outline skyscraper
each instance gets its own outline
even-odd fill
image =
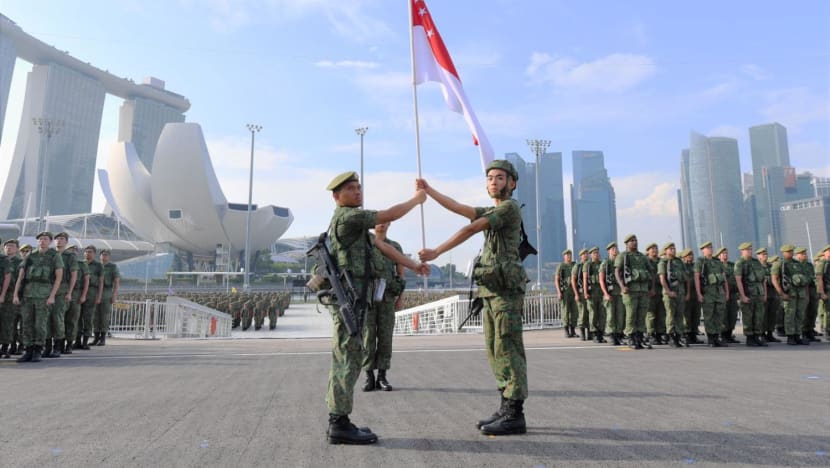
[[[574,182],[572,186],[572,217],[574,249],[578,250],[586,247],[597,246],[603,249],[609,242],[617,240],[617,228],[615,194],[604,165],[604,154],[600,151],[572,151],[573,160]]]
[[[16,58],[16,52],[14,46],[11,41],[3,40],[0,35],[0,141],[2,143],[3,129],[2,129],[8,102],[7,98],[9,94]]]
[[[777,225],[778,207],[785,200],[779,197],[784,191],[784,187],[775,185],[782,181],[768,176],[770,171],[777,174],[780,170],[772,168],[790,168],[787,134],[786,128],[778,123],[770,123],[749,128],[753,175],[753,183],[755,198],[755,226],[754,239],[756,244],[773,248],[779,244],[780,231],[776,231],[773,226]]]
[[[180,123],[185,121],[185,117],[181,110],[161,102],[141,97],[137,97],[123,102],[120,111],[118,141],[127,141],[132,142],[141,161],[148,170],[152,171],[153,158],[157,141],[165,124],[170,123]],[[155,78],[147,78],[143,84],[164,91],[164,82]]]
[[[688,148],[681,151],[681,187],[679,191],[680,203],[680,210],[683,246],[685,248],[696,249],[697,243],[695,235],[694,221],[694,217],[691,205],[691,194],[689,169],[690,157],[690,152]]]
[[[714,245],[726,247],[734,251],[748,234],[744,228],[740,214],[743,207],[741,188],[741,176],[737,140],[731,138],[719,137],[708,138],[696,132],[691,132],[688,168],[689,206],[693,218],[695,242],[712,241]]]

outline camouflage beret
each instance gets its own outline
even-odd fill
[[[85,247],[84,250],[89,250],[93,252],[96,252],[97,249],[96,248],[94,245],[89,245]]]
[[[14,244],[15,245],[19,245],[19,241],[16,239],[10,239],[6,241],[5,241],[4,245]]]
[[[61,237],[67,240],[69,239],[69,235],[65,232],[62,231],[55,235],[55,238],[61,238]]]
[[[755,252],[756,255],[767,254],[767,249],[762,247],[762,248],[757,249]]]
[[[493,160],[488,166],[485,171],[485,176],[491,169],[499,169],[504,171],[508,174],[517,182],[519,178],[518,173],[512,163],[506,160]]]
[[[728,252],[728,249],[725,247],[721,247],[720,250],[719,248],[715,254],[715,256],[721,256],[719,255],[725,252]]]
[[[650,243],[650,244],[646,246],[645,250],[647,251],[651,249],[652,248],[657,249],[658,247],[659,246],[655,243]]]
[[[588,253],[599,252],[599,250],[598,246],[592,246],[588,251]]]
[[[26,243],[20,246],[20,250],[32,250],[32,246],[30,244]]]
[[[792,251],[796,248],[791,244],[786,244],[782,246],[781,245],[780,252],[785,252]]]
[[[588,250],[584,248],[579,251],[578,255],[581,256],[588,253]]]
[[[708,247],[712,247],[712,243],[711,241],[707,241],[700,245],[699,248],[701,250]]]
[[[689,248],[683,250],[679,253],[679,257],[682,258],[684,258],[688,256],[692,255],[692,253],[691,249],[687,249]]]
[[[747,249],[751,250],[753,246],[751,242],[742,242],[738,247],[739,250],[747,250]]]
[[[775,255],[773,256],[768,258],[768,262],[770,263],[774,263],[778,261],[781,258],[777,255]]]
[[[804,247],[799,247],[795,249],[794,248],[794,253],[797,254],[802,254],[806,253],[807,249]]]
[[[637,240],[637,238],[635,234],[628,234],[624,239],[624,243],[626,243],[626,245],[629,241],[636,240]]]
[[[37,234],[36,239],[38,239],[43,236],[49,237],[50,240],[54,239],[54,237],[52,233],[48,231],[44,231]]]
[[[824,246],[820,252],[821,253],[823,253],[827,251],[830,251],[830,244],[829,244],[825,246]]]
[[[617,247],[617,243],[615,242],[611,242],[606,246],[606,250],[609,250],[615,247]]]
[[[107,248],[99,250],[101,255],[107,254],[108,255],[112,254],[111,253],[111,250]]]
[[[347,182],[355,181],[359,181],[358,174],[354,171],[350,171],[339,174],[327,185],[326,190],[332,191],[336,191],[341,186]]]
[[[662,250],[665,251],[671,248],[675,248],[675,243],[671,242],[669,242],[664,245]]]
[[[572,254],[572,251],[569,249],[565,249],[562,253],[563,256]]]

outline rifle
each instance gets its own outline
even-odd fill
[[[355,290],[348,272],[342,271],[334,261],[328,249],[327,242],[328,232],[323,232],[319,237],[317,242],[307,251],[306,256],[311,256],[316,259],[318,269],[317,276],[311,279],[307,285],[311,290],[317,293],[318,301],[323,304],[331,304],[333,297],[338,305],[338,312],[350,336],[359,336],[362,342],[363,315],[356,315],[362,299]],[[321,288],[324,280],[328,280],[330,287],[326,289]]]
[[[472,272],[480,260],[480,254],[473,259],[472,268],[470,272],[470,286],[468,295],[469,313],[461,323],[456,331],[460,331],[469,320],[474,316],[478,316],[483,308],[483,299],[479,297],[473,298],[473,289],[474,281]]]

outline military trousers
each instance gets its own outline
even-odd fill
[[[97,333],[108,333],[112,314],[112,289],[105,287],[102,293],[102,297],[101,302],[95,313],[94,322],[94,328]]]
[[[269,328],[274,329],[277,323],[279,314],[278,305],[275,304],[271,305],[269,303],[268,310]]]
[[[690,300],[686,301],[684,308],[684,316],[687,329],[687,333],[696,333],[699,331],[699,327],[701,316],[701,305],[698,301],[694,289],[690,295]]]
[[[82,335],[88,337],[93,336],[94,326],[94,322],[99,306],[96,302],[98,293],[98,289],[94,287],[90,286],[87,295],[87,299],[81,307],[81,318],[79,322],[79,328]]]
[[[582,295],[576,297],[575,300],[577,306],[578,318],[578,327],[581,328],[590,329],[590,314],[587,302]]]
[[[251,326],[253,317],[253,313],[251,308],[246,307],[242,309],[242,314],[241,325],[243,330],[247,330]]]
[[[527,366],[523,337],[523,326],[522,322],[524,301],[524,294],[516,294],[483,298],[483,308],[482,315],[487,357],[498,387],[502,392],[503,397],[512,400],[525,400],[528,395]]]
[[[662,334],[666,333],[667,326],[666,311],[663,300],[662,294],[655,294],[654,296],[649,298],[649,305],[646,317],[646,326],[648,334]]]
[[[811,288],[807,300],[802,330],[804,332],[812,332],[815,328],[816,321],[818,316],[818,307],[819,297],[813,286]]]
[[[11,344],[15,338],[16,330],[16,320],[19,313],[20,306],[16,306],[10,302],[5,302],[0,305],[0,344]]]
[[[723,326],[726,304],[725,298],[718,293],[720,292],[713,289],[706,289],[703,295],[704,299],[701,307],[702,311],[705,331],[707,335],[714,334],[719,334],[723,331]]]
[[[573,292],[569,289],[564,292],[560,298],[560,306],[563,326],[577,326],[578,312],[575,298]]]
[[[788,300],[782,300],[782,304],[784,312],[784,326],[786,335],[800,335],[802,331],[804,318],[808,300],[806,292],[803,288],[791,288],[788,294]]]
[[[684,298],[685,292],[681,289],[676,293],[676,297],[671,297],[665,292],[662,297],[666,315],[666,333],[673,334],[682,335],[688,332],[685,322],[684,309],[685,302]]]
[[[777,321],[779,313],[782,309],[782,305],[781,300],[776,291],[770,291],[768,290],[765,311],[765,331],[769,332],[773,332],[777,325]]]
[[[603,303],[603,296],[599,286],[594,285],[587,301],[587,305],[589,310],[590,331],[593,333],[604,333],[606,326],[606,310]]]
[[[78,291],[73,297],[66,311],[64,320],[65,332],[65,338],[70,341],[74,340],[79,332],[79,325],[82,306],[80,303],[80,292]]]
[[[827,299],[819,299],[819,317],[821,329],[826,333],[830,333],[830,297]]]
[[[254,318],[255,328],[261,328],[264,323],[265,312],[262,306],[257,306],[254,310]]]
[[[626,294],[623,294],[623,301],[626,311],[626,324],[625,333],[630,336],[634,333],[645,333],[646,329],[645,321],[649,303],[648,291],[630,291]]]
[[[764,297],[760,295],[749,295],[750,303],[740,303],[742,318],[743,332],[745,336],[762,335],[766,332],[766,310]]]
[[[380,369],[385,370],[391,369],[392,340],[395,322],[395,312],[394,299],[377,302],[367,311],[364,327],[364,351],[363,370],[370,370]]]
[[[606,314],[606,325],[605,332],[610,335],[614,333],[624,333],[626,322],[626,311],[621,294],[609,294],[610,300],[604,301],[604,305]]]
[[[359,335],[350,336],[344,324],[341,319],[336,306],[328,306],[333,322],[333,334],[331,364],[326,398],[329,414],[338,415],[347,415],[351,413],[353,408],[353,397],[354,387],[358,379],[363,361],[363,354],[362,343]]]
[[[739,292],[730,293],[730,298],[725,304],[724,316],[722,328],[722,332],[729,332],[730,334],[734,331],[737,321],[738,310],[743,310],[743,306],[739,304]]]
[[[69,303],[65,299],[66,291],[59,290],[56,295],[54,304],[50,311],[47,321],[47,331],[46,338],[60,340],[64,338],[65,330],[65,326],[64,322],[65,318],[65,313]]]
[[[23,317],[22,324],[22,332],[23,342],[25,346],[44,346],[47,335],[47,321],[55,305],[47,305],[47,298],[35,298],[27,297],[23,304],[22,313]]]

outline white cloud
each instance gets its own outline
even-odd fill
[[[787,127],[789,131],[797,133],[802,125],[818,121],[830,121],[830,101],[826,92],[822,94],[814,93],[804,87],[797,87],[768,92],[765,97],[767,104],[760,110],[760,114],[770,121],[777,121]]]
[[[678,215],[677,198],[676,192],[677,188],[674,184],[665,182],[654,186],[651,191],[646,197],[635,200],[633,204],[618,211],[621,216],[640,216],[644,215],[652,217],[675,217]]]
[[[314,65],[320,68],[336,68],[359,69],[373,69],[379,67],[379,63],[370,61],[350,60],[342,60],[338,61],[326,60],[321,60],[314,63]]]
[[[250,140],[237,137],[226,137],[212,138],[208,137],[206,144],[216,173],[226,170],[243,170],[248,171],[250,167]],[[254,154],[254,172],[269,171],[283,166],[285,162],[292,160],[291,155],[255,141]]]
[[[677,203],[676,188],[676,174],[652,172],[611,179],[616,194],[618,235],[623,236],[629,233],[636,233],[642,239],[660,243],[671,240],[676,241],[680,239],[680,224]]]
[[[757,81],[768,80],[770,76],[769,73],[759,66],[755,64],[746,64],[741,67],[741,72],[746,75]]]
[[[617,92],[631,88],[653,76],[658,68],[650,57],[643,55],[618,53],[599,58],[590,62],[579,62],[571,58],[565,57],[557,58],[545,53],[534,52],[531,56],[530,63],[526,69],[526,73],[536,82],[550,83],[558,88],[579,89],[587,91]]]

